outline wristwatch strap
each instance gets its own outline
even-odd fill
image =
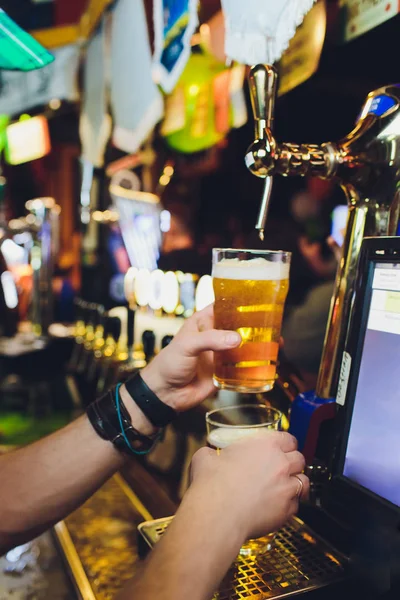
[[[139,372],[125,382],[125,386],[129,394],[133,400],[142,411],[150,422],[157,427],[164,427],[172,421],[176,416],[176,412],[170,407],[160,400],[157,395],[153,392],[143,380]]]
[[[119,404],[123,433],[121,430],[121,425],[119,420],[115,398],[115,388],[88,406],[87,411],[87,415],[91,423],[95,430],[101,438],[113,443],[119,451],[128,454],[143,454],[150,451],[159,437],[158,433],[153,436],[146,436],[138,432],[133,426],[128,411],[120,398]],[[126,444],[125,436],[130,444]]]

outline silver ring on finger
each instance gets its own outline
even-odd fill
[[[303,480],[297,475],[293,475],[293,477],[297,479],[298,483],[298,485],[296,493],[296,497],[299,498],[301,497],[303,491],[304,485]]]

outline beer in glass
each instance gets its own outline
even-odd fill
[[[207,438],[208,446],[220,452],[229,445],[235,442],[255,435],[268,434],[268,430],[279,430],[281,426],[282,413],[275,409],[263,405],[255,404],[242,404],[244,405],[231,406],[213,410],[206,414]],[[240,550],[240,555],[250,557],[256,556],[271,549],[272,543],[276,534],[273,532],[261,538],[247,540]]]
[[[242,343],[238,348],[215,353],[214,374],[214,382],[218,388],[247,393],[263,392],[272,389],[275,380],[283,311],[289,285],[290,253],[281,251],[225,249],[214,248],[213,253],[213,263],[212,270],[215,299],[214,310],[214,328],[226,330],[235,330],[241,335]]]

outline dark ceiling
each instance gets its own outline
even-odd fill
[[[24,28],[28,30],[46,28],[56,25],[62,25],[77,22],[81,15],[87,4],[86,0],[57,0],[43,1],[38,3],[31,0],[0,0],[0,6],[14,19]]]
[[[0,0],[0,6],[13,18],[22,26],[27,29],[37,29],[50,27],[54,25],[59,25],[77,22],[82,13],[88,4],[88,0],[55,0],[43,1],[38,3],[31,0]],[[201,0],[200,9],[200,17],[202,22],[207,20],[216,12],[220,9],[220,0]],[[146,8],[149,10],[153,3],[153,0],[145,0]]]

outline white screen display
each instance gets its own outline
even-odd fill
[[[396,505],[400,507],[400,321],[400,265],[377,263],[374,272],[372,296],[360,367],[343,473],[349,479],[359,484]]]

